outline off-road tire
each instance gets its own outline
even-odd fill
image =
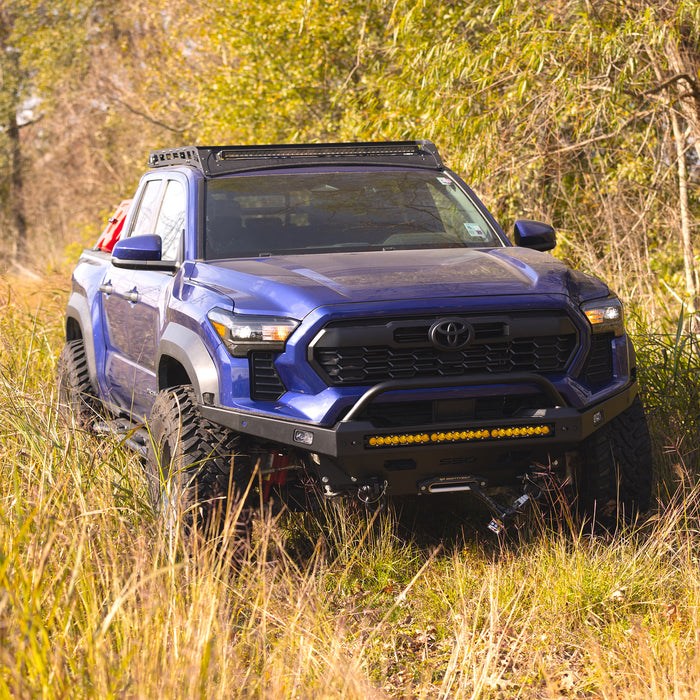
[[[202,417],[197,405],[193,388],[189,386],[180,386],[160,391],[155,400],[148,423],[150,434],[146,468],[149,484],[149,494],[153,506],[171,528],[180,522],[189,528],[195,525],[204,529],[212,527],[215,519],[221,519],[226,511],[226,500],[229,495],[237,496],[247,485],[249,469],[241,468],[236,459],[237,434],[212,423]],[[247,531],[247,510],[238,523]]]
[[[579,498],[584,513],[605,525],[613,525],[618,522],[632,520],[637,514],[645,511],[649,508],[652,486],[652,448],[645,413],[640,398],[636,397],[631,406],[586,440],[582,450],[582,466],[579,478]]]
[[[83,341],[79,339],[66,342],[59,357],[57,369],[58,382],[59,410],[61,416],[67,422],[74,420],[79,428],[88,429],[94,421],[97,414],[98,401],[90,381],[86,354]]]

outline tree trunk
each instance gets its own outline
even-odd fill
[[[2,114],[0,127],[4,132],[6,140],[7,171],[2,175],[6,182],[6,190],[7,200],[4,204],[10,235],[12,250],[12,259],[23,264],[27,257],[27,224],[24,204],[24,179],[22,165],[22,151],[20,139],[20,126],[17,120],[17,115],[21,105],[21,92],[20,85],[22,73],[20,62],[20,51],[9,43],[13,30],[15,19],[12,7],[1,4],[0,9],[0,51],[2,55],[0,66],[0,89],[2,89]]]
[[[686,145],[687,137],[684,128],[685,124],[695,148],[698,149],[699,124],[692,82],[683,79],[666,85],[665,90],[666,94],[665,103],[671,122],[676,153],[681,241],[687,302],[690,319],[690,325],[693,330],[698,324],[696,318],[698,307],[698,277],[696,272],[691,228],[691,217],[689,197]],[[666,42],[665,49],[666,57],[670,68],[677,73],[687,68],[682,61],[676,44],[669,38]],[[664,85],[665,79],[656,59],[652,54],[651,62],[659,83]],[[679,82],[688,82],[691,92],[686,94],[679,91]]]
[[[27,225],[24,207],[24,182],[22,166],[22,157],[19,127],[15,113],[10,116],[7,132],[9,144],[9,174],[10,185],[9,189],[10,225],[14,235],[14,257],[17,262],[24,264],[27,260]]]
[[[683,57],[675,40],[668,38],[665,49],[669,67],[672,73],[678,76],[688,76],[677,80],[676,89],[678,96],[678,103],[680,112],[687,125],[688,131],[693,143],[693,147],[700,159],[700,97],[698,81],[695,77],[698,73],[698,66],[700,55],[696,55],[694,60],[687,55]]]
[[[691,233],[691,228],[688,187],[688,177],[686,161],[685,137],[677,114],[672,104],[669,111],[672,124],[677,160],[680,225],[685,277],[686,293],[689,298],[688,310],[693,316],[697,310],[698,287]]]

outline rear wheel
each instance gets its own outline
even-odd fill
[[[60,413],[65,420],[74,420],[79,427],[85,429],[89,428],[95,419],[98,406],[98,400],[93,389],[89,376],[87,359],[83,341],[79,339],[66,342],[59,357],[57,370],[58,380],[58,390],[60,405]]]
[[[149,421],[151,437],[148,448],[147,465],[150,498],[154,507],[170,527],[181,521],[188,526],[211,527],[218,518],[225,514],[227,497],[236,495],[246,487],[249,470],[240,466],[241,458],[236,459],[237,435],[204,419],[198,409],[193,388],[189,386],[180,386],[158,392]],[[248,516],[247,511],[239,520],[241,524]]]
[[[652,466],[651,443],[644,410],[640,398],[636,397],[631,406],[586,440],[582,450],[583,461],[579,482],[579,496],[584,512],[604,524],[613,524],[618,521],[629,520],[649,508],[652,485]]]

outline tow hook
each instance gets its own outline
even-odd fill
[[[487,526],[489,530],[498,535],[502,533],[509,522],[516,516],[524,512],[525,508],[532,502],[540,498],[542,494],[542,490],[528,475],[521,477],[523,485],[523,493],[513,501],[511,505],[507,507],[502,506],[484,492],[477,486],[472,486],[471,490],[474,495],[487,505],[492,512],[494,516]]]
[[[487,486],[487,482],[484,478],[470,475],[457,475],[448,477],[435,477],[422,481],[417,484],[419,494],[430,493],[444,493],[460,491],[470,492],[487,506],[494,516],[488,525],[488,529],[497,534],[501,533],[505,528],[509,520],[522,513],[530,501],[539,499],[542,495],[543,491],[528,474],[517,478],[522,482],[523,493],[508,507],[504,507],[484,492],[482,489]]]
[[[357,491],[357,498],[367,507],[377,503],[379,504],[378,508],[382,510],[385,504],[385,497],[388,484],[386,480],[380,484],[379,480],[375,477],[371,477],[369,481],[361,485]]]

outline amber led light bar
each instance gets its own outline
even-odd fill
[[[426,445],[448,443],[458,443],[494,440],[546,437],[554,435],[554,426],[549,424],[484,428],[473,430],[461,430],[457,429],[449,431],[402,433],[398,434],[378,435],[371,435],[365,436],[365,443],[368,448],[387,448],[411,445]]]

